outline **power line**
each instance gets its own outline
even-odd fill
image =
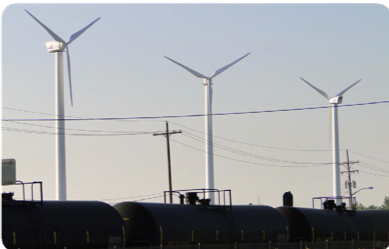
[[[362,161],[360,161],[360,166],[364,167],[371,170],[380,172],[384,174],[389,174],[389,170],[372,165]],[[384,161],[386,160],[379,159],[365,155],[355,151],[351,150],[348,151],[350,151],[361,156],[363,156],[367,158],[382,162],[387,163],[389,163],[389,161]],[[378,174],[370,173],[365,171],[361,171],[361,170],[359,171],[367,174],[379,176],[384,177],[389,177],[389,176],[382,175]]]
[[[19,109],[6,107],[2,107],[2,109],[10,110],[15,111],[29,113],[42,115],[51,116],[58,116],[58,115],[50,113],[46,113],[33,111]],[[65,117],[71,119],[90,119],[85,117],[75,116],[66,115],[62,117]],[[123,121],[140,122],[162,122],[164,121],[154,120],[147,121],[131,120],[117,120],[119,121]],[[53,119],[53,121],[59,120],[61,119]],[[18,119],[17,121],[19,121]],[[22,121],[21,119],[20,121]]]
[[[378,174],[370,173],[365,171],[359,170],[361,172],[372,175],[383,177],[389,177],[389,176],[380,175]]]
[[[382,162],[389,163],[389,161],[384,161],[386,160],[379,159],[364,155],[355,151],[351,150],[348,150],[354,153],[365,157],[368,158]]]
[[[70,136],[87,136],[91,137],[93,136],[97,137],[102,136],[123,136],[142,135],[152,134],[155,132],[137,132],[129,133],[131,132],[127,133],[121,133],[115,134],[111,133],[105,134],[97,134],[77,133],[66,133],[63,135]],[[58,133],[54,132],[41,131],[35,130],[21,129],[6,127],[2,127],[2,130],[5,131],[14,132],[31,134],[48,135],[58,135]]]
[[[312,152],[324,152],[333,151],[331,150],[318,150],[302,149],[298,149],[284,148],[267,146],[256,144],[248,143],[226,138],[219,136],[213,135],[213,137],[217,138],[231,142],[237,143],[250,146],[259,147],[268,149],[272,149],[289,151],[293,151]],[[174,122],[169,121],[172,123],[181,127],[197,132],[203,134],[207,134],[205,133],[188,127]],[[188,134],[187,131],[186,134]]]
[[[121,135],[136,135],[151,134],[151,132],[143,131],[134,132],[122,131],[107,131],[97,130],[75,129],[67,128],[64,130],[82,131],[104,133],[102,132],[111,133],[116,133],[114,134],[103,134],[97,136],[115,136],[116,134]],[[266,160],[282,162],[282,160],[271,158],[261,156],[233,149],[229,147],[214,143],[218,148],[224,149],[231,152],[252,157]],[[41,131],[21,129],[12,128],[4,127],[3,130],[7,131],[40,134],[57,135],[57,133]],[[229,139],[218,136],[214,136],[216,137],[225,140],[242,144],[261,147],[276,149],[287,150],[297,150],[295,149],[289,149],[273,147],[247,143]],[[56,127],[34,124],[26,123],[14,121],[11,123],[47,128],[54,128]],[[203,142],[205,140],[193,134],[186,132],[186,137],[199,141]],[[205,134],[205,133],[174,122],[174,124],[199,133]],[[384,162],[389,162],[364,155],[355,151],[349,150],[359,155],[376,160]],[[92,136],[94,135],[88,134],[67,134],[70,136]],[[318,163],[314,163],[294,162],[285,160],[285,162],[291,163],[306,164],[320,164]],[[331,151],[329,150],[298,150],[301,151]],[[363,163],[370,166],[375,167],[366,163]],[[190,135],[195,137],[197,138],[190,137]],[[374,168],[366,167],[369,168],[374,170]],[[381,172],[382,170],[376,170]],[[10,108],[4,108],[7,109],[12,109]]]
[[[147,200],[159,198],[164,197],[164,195],[160,195],[162,196],[158,196],[141,199],[131,201],[133,202],[137,202]],[[111,204],[117,204],[115,203],[108,203]]]
[[[155,132],[136,132],[114,131],[83,130],[79,129],[68,129],[69,130],[95,132],[103,133],[104,132],[109,132],[110,134],[87,134],[75,133],[77,134],[67,133],[70,136],[114,136],[151,134]],[[287,162],[291,163],[293,161],[282,160],[271,158],[262,157],[258,155],[252,154],[237,150],[221,145],[218,147],[236,153],[253,157],[259,157],[261,159],[279,162]],[[7,127],[1,128],[5,131],[29,133],[36,134],[56,135],[58,133],[33,130],[11,128]],[[326,106],[324,107],[301,108],[297,109],[274,110],[268,111],[249,112],[233,113],[229,113],[213,114],[216,115],[227,115],[240,114],[259,113],[283,111],[303,110],[316,109],[329,108]],[[247,143],[242,142],[217,136],[214,136],[228,141],[244,144],[261,147],[274,149],[298,151],[330,151],[328,150],[301,150],[281,148],[265,146]],[[3,121],[7,121],[27,125],[49,128],[53,127],[40,125],[17,122],[23,119],[3,119]],[[267,166],[282,167],[297,167],[295,166],[289,166],[269,165],[261,164],[225,157],[223,158],[242,162]],[[363,166],[367,168],[385,173],[389,172],[388,171],[366,163]],[[375,102],[345,105],[339,106],[339,107],[363,105],[384,103],[388,103],[389,101],[382,101],[380,102]],[[50,114],[3,107],[3,109],[13,110],[45,115],[56,115]],[[387,163],[389,163],[388,161],[367,156],[352,150],[349,150],[359,155],[375,160]],[[183,116],[173,116],[151,117],[139,117],[142,118],[182,117],[199,116],[205,116],[203,115],[185,115]],[[31,119],[34,121],[54,121],[57,119]],[[68,119],[71,120],[97,120],[95,119],[86,118]],[[175,124],[197,132],[204,133],[179,124],[171,122]],[[386,176],[369,173],[370,172],[360,171],[365,173],[385,177]],[[198,150],[198,149],[182,143],[182,145]],[[120,120],[129,118],[114,118]],[[327,164],[327,163],[315,165],[320,166]],[[294,162],[300,164],[304,164],[301,162]],[[200,138],[192,134],[192,136]],[[216,156],[222,157],[224,156],[217,155]],[[301,168],[305,166],[297,166]],[[116,132],[118,134],[111,134]],[[193,139],[193,137],[186,136]],[[131,119],[137,119],[136,118],[130,118]],[[25,121],[30,121],[26,119]],[[176,141],[174,142],[181,143]]]
[[[15,111],[23,112],[28,113],[37,114],[51,116],[57,116],[59,115],[46,113],[32,111],[19,109],[6,107],[2,107],[2,109],[10,110]],[[67,117],[73,117],[71,116],[64,116]]]
[[[54,129],[62,131],[66,130],[67,131],[76,131],[89,132],[96,133],[121,134],[126,135],[135,133],[146,134],[150,134],[150,132],[146,131],[135,131],[137,132],[131,131],[110,131],[96,130],[82,129],[64,128],[58,128],[53,126],[41,125],[36,124],[32,123],[27,123],[15,121],[14,122],[10,122],[12,123],[29,126],[40,127],[45,128]]]
[[[162,194],[160,192],[158,193],[150,194],[137,196],[127,197],[114,198],[106,199],[99,199],[102,201],[113,201],[120,200],[131,199],[140,198],[153,196]]]
[[[331,164],[333,163],[318,163],[298,162],[267,157],[262,156],[238,150],[216,143],[214,143],[215,147],[229,151],[241,155],[259,159],[284,163],[307,164],[318,165]],[[98,134],[67,133],[67,135],[72,136],[122,136],[137,135],[152,134],[155,132],[147,132],[143,131],[139,132],[113,131],[90,130],[80,129],[71,129],[69,128],[65,130],[96,132],[102,133],[104,132],[115,133],[113,134]],[[57,135],[57,133],[53,132],[42,131],[12,128],[6,127],[1,128],[5,131],[17,132],[35,134],[53,135]],[[363,166],[367,168],[385,173],[389,171],[363,162]],[[193,134],[187,132],[183,135],[189,138],[200,142],[204,142],[204,139],[197,136]],[[13,121],[12,123],[48,128],[54,128],[54,127],[42,125],[35,124],[31,124]],[[200,133],[204,133],[182,125],[175,123],[174,124]],[[228,139],[220,137],[219,138],[240,143],[244,143],[237,141]],[[373,159],[381,161],[386,162],[386,161],[378,159],[363,155],[364,156]],[[360,153],[353,151],[355,153],[361,155]],[[252,143],[248,145],[253,145]]]
[[[214,156],[226,159],[240,162],[250,164],[265,166],[272,167],[278,167],[291,168],[296,167],[300,168],[305,167],[315,167],[328,165],[333,163],[326,163],[314,165],[309,165],[301,166],[303,165],[297,166],[293,166],[295,165],[290,166],[278,165],[272,165],[259,163],[248,161],[237,159],[229,157],[223,156],[213,153]],[[171,141],[175,142],[184,146],[198,151],[205,152],[205,151],[186,144],[179,142],[175,140],[171,139]],[[383,177],[389,177],[389,176],[382,175],[371,173],[364,171],[359,170],[361,172],[372,175]]]
[[[254,158],[259,159],[277,162],[283,163],[302,164],[321,165],[326,164],[330,164],[332,165],[334,163],[318,163],[306,162],[302,162],[292,161],[274,158],[262,156],[235,149],[222,145],[213,142],[214,147],[228,151],[234,153],[245,156]],[[196,136],[187,132],[181,134],[186,137],[190,138],[196,141],[204,143],[205,139]]]
[[[381,172],[389,174],[389,170],[384,169],[368,164],[363,162],[359,162],[361,163],[363,167],[369,168],[369,169]]]
[[[80,118],[48,119],[1,119],[5,122],[12,121],[27,121],[31,122],[40,121],[101,121],[124,120],[147,120],[160,119],[179,118],[183,118],[200,117],[207,116],[207,114],[191,114],[187,115],[177,115],[155,116],[131,117],[124,117],[102,118]],[[283,112],[298,111],[307,110],[326,109],[330,106],[322,106],[320,107],[312,107],[302,108],[284,109],[272,110],[258,111],[238,112],[220,113],[210,114],[213,116],[223,116],[234,115],[255,114],[270,113]],[[359,106],[368,105],[389,103],[389,101],[380,101],[378,102],[360,103],[344,105],[340,105],[337,107],[344,107]]]
[[[215,156],[222,158],[240,162],[250,164],[265,166],[272,167],[276,167],[293,168],[293,167],[300,168],[315,167],[328,165],[329,164],[312,165],[298,166],[294,165],[290,166],[280,165],[273,165],[258,163],[242,160],[228,157],[219,155],[214,153],[211,153]],[[205,151],[194,147],[177,141],[172,139],[171,140],[171,141],[193,149],[196,150],[203,152],[205,152]]]

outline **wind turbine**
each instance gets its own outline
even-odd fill
[[[208,77],[180,63],[164,55],[164,57],[185,69],[191,73],[195,76],[204,80],[205,92],[205,132],[205,151],[206,159],[205,157],[206,175],[206,188],[211,190],[215,189],[214,182],[214,170],[213,147],[213,136],[212,113],[212,98],[213,94],[212,85],[212,79],[226,70],[250,54],[250,52],[243,56],[231,63],[215,71],[212,75]],[[211,203],[213,204],[215,203],[214,196],[214,192],[209,192],[207,197],[211,199]]]
[[[339,148],[339,138],[338,115],[338,104],[341,104],[343,99],[343,95],[351,88],[362,80],[362,78],[342,91],[335,96],[331,98],[323,91],[314,86],[304,79],[300,77],[302,80],[314,89],[320,94],[329,100],[330,109],[331,113],[331,128],[332,138],[333,160],[333,193],[334,197],[341,197],[340,176],[340,169]],[[336,199],[337,206],[341,206],[341,199]]]
[[[56,132],[57,130],[56,142],[56,200],[67,200],[66,185],[66,158],[65,135],[65,124],[64,120],[65,116],[64,99],[64,79],[63,52],[66,51],[67,53],[68,72],[71,106],[73,106],[73,99],[71,79],[71,65],[70,60],[69,45],[89,28],[100,19],[100,17],[84,28],[73,34],[68,42],[66,42],[29,12],[25,10],[28,14],[44,28],[51,36],[56,41],[51,41],[46,43],[47,48],[49,53],[55,53],[55,79],[56,113],[57,120],[56,123]]]

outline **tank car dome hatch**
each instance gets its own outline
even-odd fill
[[[293,194],[289,191],[287,192],[285,192],[283,196],[283,206],[293,206]]]
[[[196,205],[196,202],[199,201],[199,196],[198,198],[197,192],[188,192],[184,194],[186,195],[185,196],[186,204],[195,205]]]
[[[2,201],[7,201],[5,202],[9,201],[7,202],[11,201],[15,201],[14,200],[13,198],[14,194],[13,192],[9,192],[7,193],[2,193]]]
[[[15,159],[2,159],[2,185],[11,185],[16,183],[16,163]]]

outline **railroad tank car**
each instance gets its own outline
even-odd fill
[[[317,242],[329,240],[330,241],[379,241],[386,242],[386,247],[389,240],[389,210],[372,210],[350,211],[342,209],[333,210],[325,209],[315,209],[284,206],[276,208],[287,220],[289,224],[290,234],[291,241],[300,241]]]
[[[16,201],[5,201],[3,198],[2,209],[2,236],[4,246],[8,249],[16,249],[20,248],[27,249],[33,248],[72,249],[101,248],[105,248],[122,247],[125,240],[125,229],[123,219],[113,207],[103,202],[93,201],[46,201],[38,202]]]
[[[201,244],[249,243],[271,242],[286,242],[288,233],[287,222],[281,214],[273,208],[268,206],[246,205],[248,206],[220,206],[169,204],[146,203],[132,202],[123,202],[113,206],[123,218],[126,227],[127,235],[126,247],[136,246],[185,245],[202,243]]]

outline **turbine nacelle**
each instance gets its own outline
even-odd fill
[[[203,78],[203,83],[204,81],[203,85],[205,86],[209,84],[209,82],[212,86],[213,85],[212,78],[210,78],[206,77],[208,78]]]
[[[329,98],[329,103],[332,104],[341,104],[343,99],[343,96],[336,96],[334,97],[330,99]]]
[[[46,46],[49,53],[64,52],[66,47],[66,44],[62,43],[63,42],[53,41],[49,41],[51,42],[46,42]]]

